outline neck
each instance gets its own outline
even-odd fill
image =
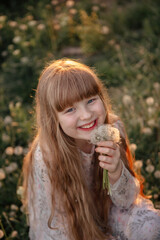
[[[78,140],[80,139],[76,140],[76,144],[78,148],[82,151],[86,153],[90,153],[92,148],[93,144],[92,144],[85,140]]]

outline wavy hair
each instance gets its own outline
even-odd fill
[[[57,112],[63,111],[67,107],[78,101],[98,94],[102,101],[107,113],[105,123],[111,123],[115,121],[115,118],[111,117],[111,108],[109,99],[105,88],[93,70],[80,62],[68,59],[61,59],[53,62],[44,69],[40,77],[36,93],[36,106],[37,128],[37,134],[30,150],[24,160],[23,167],[23,178],[25,204],[27,205],[28,183],[30,177],[34,182],[34,177],[32,173],[33,157],[38,142],[42,151],[43,159],[47,167],[49,178],[52,186],[52,206],[50,218],[48,220],[48,225],[51,229],[51,223],[54,216],[54,209],[55,205],[54,192],[57,191],[62,198],[62,204],[66,211],[69,229],[70,239],[77,240],[90,240],[97,239],[101,240],[106,239],[106,235],[110,230],[108,227],[108,215],[110,207],[112,203],[110,198],[102,188],[102,179],[103,171],[100,167],[97,160],[94,164],[94,182],[92,191],[89,190],[86,184],[80,156],[79,152],[76,147],[75,140],[64,133],[58,121]],[[121,151],[121,157],[125,165],[134,176],[131,156],[126,139],[122,139],[120,147]],[[95,158],[97,159],[97,155],[95,152]]]

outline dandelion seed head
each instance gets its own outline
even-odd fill
[[[5,149],[5,153],[8,155],[13,155],[14,151],[13,147],[8,147]]]
[[[152,106],[154,103],[154,98],[152,97],[148,97],[146,100],[146,102],[148,106]]]
[[[2,180],[6,178],[6,175],[3,169],[1,167],[0,170],[0,180]]]
[[[107,141],[112,140],[110,141],[118,142],[120,141],[120,137],[119,130],[117,128],[113,127],[109,124],[105,124],[107,125],[102,125],[92,131],[91,136],[91,143],[95,144],[101,141]]]
[[[154,171],[155,167],[151,164],[146,167],[146,171],[149,173],[152,173]]]
[[[154,174],[155,178],[160,179],[160,170],[156,170]]]
[[[138,160],[134,162],[134,166],[136,170],[138,170],[142,168],[143,164],[142,160]]]

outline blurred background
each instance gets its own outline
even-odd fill
[[[134,165],[136,171],[144,176],[144,193],[150,196],[156,208],[160,208],[160,90],[160,1],[156,0],[73,0],[30,0],[26,1],[16,0],[1,0],[0,9],[0,134],[0,239],[28,239],[28,228],[27,221],[22,208],[20,199],[23,189],[18,186],[24,156],[27,152],[35,132],[34,107],[34,97],[39,75],[47,62],[64,57],[76,59],[94,68],[108,89],[115,113],[121,117],[125,124],[129,138],[131,150],[136,159]]]

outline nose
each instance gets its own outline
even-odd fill
[[[82,121],[85,120],[87,120],[91,118],[92,117],[92,113],[88,108],[84,107],[80,109],[79,116]]]

